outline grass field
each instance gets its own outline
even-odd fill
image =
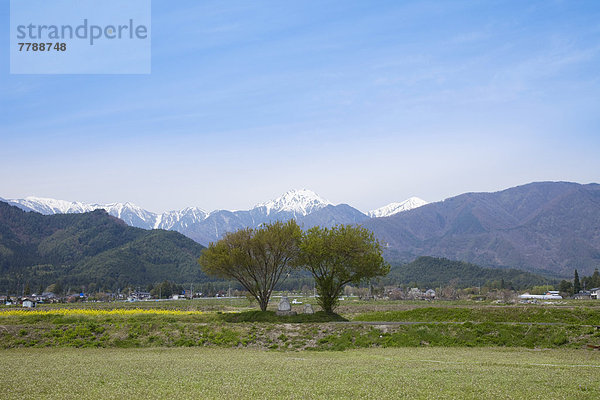
[[[600,394],[600,351],[588,349],[589,345],[600,346],[600,303],[576,302],[534,305],[498,305],[489,303],[439,302],[346,301],[338,310],[342,316],[331,317],[323,313],[278,318],[273,312],[260,313],[243,299],[191,301],[46,305],[36,309],[4,308],[0,310],[0,359],[4,361],[0,390],[0,399],[63,398],[142,399],[235,398],[345,398],[578,399],[597,398]]]
[[[83,349],[52,348],[48,349],[17,349],[0,351],[4,369],[0,386],[0,398],[9,399],[51,398],[56,399],[126,399],[259,398],[263,399],[392,398],[432,399],[437,398],[476,399],[596,399],[600,394],[600,352],[584,350],[534,350],[491,348],[435,348],[365,349],[340,352],[279,352],[244,349],[171,348],[147,349]]]

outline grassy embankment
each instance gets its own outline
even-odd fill
[[[353,316],[353,320],[360,321],[376,321],[399,322],[405,321],[424,322],[479,322],[502,323],[544,323],[586,325],[600,325],[600,308],[584,307],[565,307],[522,305],[508,306],[464,307],[421,307],[407,310],[372,312],[364,313]]]
[[[3,309],[0,313],[0,347],[175,347],[179,346],[240,347],[292,350],[340,350],[371,347],[411,347],[420,346],[473,347],[494,346],[540,348],[554,348],[558,347],[581,348],[587,345],[600,345],[600,332],[594,325],[600,325],[600,308],[572,303],[568,306],[510,305],[505,306],[455,303],[417,304],[398,302],[357,302],[355,308],[350,302],[339,308],[345,311],[344,315],[331,317],[321,313],[288,317],[276,317],[273,312],[261,313],[255,310],[248,311],[247,304],[184,302],[135,303],[146,307],[140,310],[118,302],[119,309],[108,309],[104,304],[94,307],[63,306],[56,308],[48,306],[29,311]],[[150,308],[151,304],[157,304],[159,308]],[[344,318],[353,321],[344,324]],[[217,308],[227,312],[213,311]]]

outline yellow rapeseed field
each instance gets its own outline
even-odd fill
[[[136,308],[134,309],[110,309],[106,310],[94,309],[59,309],[33,310],[13,309],[0,311],[0,316],[18,316],[41,315],[82,316],[107,316],[111,315],[122,316],[138,315],[142,314],[147,315],[171,315],[175,316],[186,315],[200,315],[206,313],[202,311],[178,310],[150,309],[144,309]]]

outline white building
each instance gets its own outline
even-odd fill
[[[545,293],[547,294],[539,295],[534,295],[527,293],[525,293],[519,296],[520,299],[531,299],[552,300],[556,300],[563,299],[561,295],[560,296],[559,291],[549,291]]]
[[[22,306],[27,308],[31,308],[35,307],[36,303],[33,301],[28,299],[23,301]]]

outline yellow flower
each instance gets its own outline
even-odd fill
[[[108,310],[88,309],[57,309],[39,310],[12,310],[0,311],[0,316],[13,316],[36,315],[53,315],[74,316],[78,316],[82,315],[87,316],[99,316],[118,315],[122,316],[146,314],[147,315],[200,315],[205,313],[201,311],[172,310],[152,309],[112,309]]]

